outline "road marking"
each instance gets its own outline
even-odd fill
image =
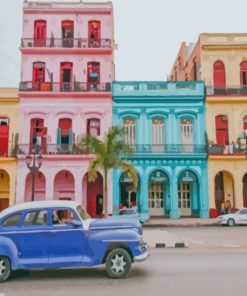
[[[236,248],[240,247],[240,245],[226,244],[222,244],[221,246],[229,247]]]

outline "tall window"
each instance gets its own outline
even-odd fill
[[[228,117],[225,115],[217,115],[215,119],[216,129],[216,140],[218,145],[220,145],[224,146],[224,145],[229,143],[228,128]]]
[[[216,61],[213,66],[213,72],[214,88],[217,89],[225,89],[226,87],[225,67],[223,62],[219,61]]]
[[[99,136],[100,134],[100,120],[98,119],[88,119],[87,124],[87,133],[94,136]]]
[[[194,79],[196,82],[197,78],[197,64],[195,60],[193,63],[193,73]]]
[[[240,65],[240,77],[241,87],[247,86],[247,61],[243,61]]]
[[[153,119],[152,122],[152,131],[153,149],[155,151],[160,152],[162,151],[164,147],[163,148],[164,142],[164,120],[162,119]]]
[[[73,47],[74,43],[74,22],[72,21],[67,20],[62,22],[62,43],[63,47]]]
[[[42,83],[46,82],[45,81],[45,71],[46,67],[44,62],[34,62],[33,65],[33,77],[32,82],[33,86],[33,90],[41,90]]]
[[[97,90],[97,88],[100,82],[100,63],[96,62],[89,62],[87,66],[87,74],[88,88],[91,90]]]
[[[42,47],[46,46],[46,21],[44,20],[36,20],[34,23],[34,46],[37,47]]]
[[[89,37],[89,47],[100,47],[101,29],[101,23],[98,21],[90,21],[88,24],[89,33],[88,31]]]
[[[136,125],[135,120],[131,119],[126,119],[124,120],[125,134],[125,142],[130,145],[135,145],[136,141],[135,136],[136,138]]]
[[[71,91],[72,87],[72,80],[73,64],[69,62],[62,62],[60,65],[60,75],[61,87],[61,91]]]
[[[0,118],[0,156],[8,156],[8,151],[9,133],[9,119],[7,118]]]
[[[181,136],[181,144],[186,145],[194,144],[193,143],[193,123],[192,119],[186,118],[182,118],[180,122]]]
[[[72,131],[72,120],[68,118],[63,118],[59,120],[59,125],[57,133],[57,144],[64,150],[70,150],[72,147],[73,136]]]
[[[32,120],[31,118],[30,137],[30,150],[31,152],[35,145],[42,149],[42,153],[45,153],[47,140],[47,128],[44,127],[44,120],[39,118],[33,118]]]
[[[247,115],[245,115],[243,119],[243,127],[244,135],[247,136]]]

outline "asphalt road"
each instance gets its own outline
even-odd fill
[[[187,296],[196,295],[204,296],[205,295],[244,295],[247,288],[247,282],[246,278],[247,270],[247,248],[244,247],[247,239],[242,237],[247,235],[247,228],[241,227],[231,229],[229,228],[199,228],[184,229],[179,228],[165,229],[176,235],[186,237],[197,242],[188,248],[158,249],[151,249],[151,256],[147,261],[140,263],[135,263],[127,279],[119,280],[112,280],[107,278],[105,272],[104,267],[88,269],[75,269],[39,271],[34,271],[27,274],[18,272],[14,273],[9,281],[0,285],[0,296],[2,292],[7,296],[29,296],[33,295],[38,296],[57,296],[79,295],[98,296],[147,295],[159,295],[174,296],[183,294]],[[240,248],[235,246],[240,244]]]

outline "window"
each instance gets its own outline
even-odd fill
[[[87,76],[88,86],[89,90],[97,90],[98,85],[100,84],[100,63],[96,62],[91,62],[87,64]]]
[[[61,62],[60,67],[60,82],[61,86],[60,87],[61,91],[70,91],[73,89],[72,86],[73,67],[73,63],[69,62]]]
[[[62,37],[63,47],[73,47],[74,39],[74,22],[72,21],[63,21],[62,24]]]
[[[9,119],[7,118],[0,118],[0,156],[8,156],[8,152],[9,138]]]
[[[5,221],[2,222],[2,226],[7,227],[13,226],[17,226],[20,220],[21,216],[21,214],[17,214],[10,216],[3,220]]]
[[[62,146],[64,149],[68,149],[69,148],[68,144],[69,145],[71,146],[73,141],[72,124],[72,120],[68,118],[64,118],[59,120],[59,125],[57,133],[57,144]]]
[[[34,23],[34,46],[37,47],[42,47],[46,46],[46,21],[44,20],[36,20]]]
[[[181,136],[181,143],[184,145],[188,145],[193,144],[193,123],[192,119],[186,118],[182,118],[180,122]]]
[[[84,220],[91,218],[88,214],[85,209],[80,206],[78,206],[77,209],[78,214],[79,214],[83,221]]]
[[[101,23],[98,21],[90,21],[88,25],[89,31],[89,47],[100,47],[100,45]]]
[[[247,215],[247,209],[243,209],[239,211],[239,214],[242,215]]]
[[[243,61],[240,65],[240,77],[241,87],[247,86],[247,61]]]
[[[197,78],[197,64],[195,60],[193,63],[193,73],[194,79],[196,82]]]
[[[136,134],[135,136],[136,131],[135,120],[131,119],[126,119],[124,120],[125,134],[125,142],[130,145],[135,145],[136,140],[135,138]]]
[[[35,90],[41,90],[42,88],[43,83],[45,83],[45,71],[46,67],[44,62],[34,62],[33,65],[33,70],[32,89]]]
[[[73,220],[79,220],[78,216],[73,213],[72,210],[68,209],[54,209],[52,213],[52,221],[53,225],[62,225],[71,224],[69,223]]]
[[[247,136],[247,114],[245,117],[244,115],[243,122],[243,126],[244,136]]]
[[[216,131],[216,143],[219,145],[224,146],[224,145],[229,143],[228,128],[228,117],[225,115],[217,115],[215,119]]]
[[[162,119],[153,119],[152,122],[152,129],[153,147],[153,151],[156,152],[162,152],[164,148],[163,146],[164,144],[164,120]]]
[[[87,133],[93,136],[99,136],[100,134],[100,120],[98,119],[88,119],[87,126]]]
[[[24,221],[24,226],[37,225],[47,225],[48,223],[48,214],[46,210],[41,210],[37,211],[33,211],[26,214]]]
[[[225,69],[224,63],[220,61],[216,61],[213,66],[213,72],[214,88],[217,89],[225,89],[226,87]]]

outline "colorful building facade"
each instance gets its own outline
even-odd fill
[[[102,172],[98,172],[97,180],[93,183],[88,183],[87,171],[93,156],[79,150],[76,145],[85,134],[90,133],[101,138],[112,124],[111,82],[114,78],[114,66],[113,53],[114,49],[113,26],[113,9],[111,3],[61,2],[37,2],[25,1],[23,12],[23,34],[21,44],[21,79],[19,91],[20,101],[20,128],[18,158],[17,193],[17,202],[31,200],[31,188],[32,184],[31,175],[25,163],[26,156],[33,153],[38,146],[44,162],[35,178],[35,199],[66,199],[79,201],[88,211],[93,216],[102,215],[103,191],[103,177]],[[111,188],[111,178],[109,178],[109,188]],[[111,191],[108,196],[111,202]]]
[[[2,88],[0,91],[0,211],[15,203],[16,183],[16,153],[18,141],[19,110],[18,90],[10,88]]]
[[[247,207],[247,172],[245,154],[246,149],[247,121],[247,34],[201,34],[196,44],[191,44],[188,46],[184,43],[182,44],[169,77],[170,81],[199,80],[204,80],[206,85],[206,114],[208,141],[208,149],[209,153],[208,166],[209,200],[210,208],[215,209],[219,212],[223,202],[229,201],[233,208]]]
[[[133,147],[135,154],[128,158],[134,165],[137,171],[139,180],[137,190],[134,190],[131,180],[117,169],[113,171],[113,212],[117,213],[120,206],[129,207],[135,203],[141,213],[153,216],[167,216],[171,218],[177,218],[184,216],[208,217],[207,168],[207,156],[205,148],[205,107],[204,86],[203,82],[113,82],[113,124],[125,126],[126,133],[126,142]]]

